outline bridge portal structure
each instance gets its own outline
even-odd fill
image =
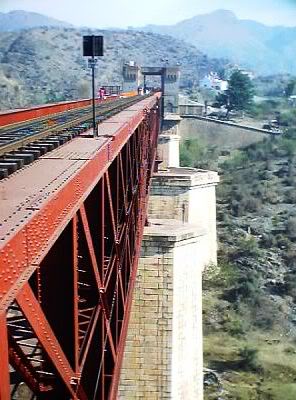
[[[153,171],[160,120],[158,103],[160,95],[156,94],[140,101],[102,123],[99,130],[99,136],[92,138],[82,135],[47,154],[2,181],[0,185],[1,200],[0,229],[0,399],[7,400],[21,395],[25,398],[50,399],[112,400],[116,398],[120,371],[130,312],[132,296],[145,221],[150,180]]]
[[[160,81],[162,96],[162,119],[165,114],[172,113],[177,114],[179,107],[179,95],[180,73],[180,66],[155,66],[157,67],[145,66],[140,67],[132,62],[132,65],[128,64],[124,64],[123,69],[123,91],[137,90],[138,86],[143,84],[144,90],[147,86],[147,77],[152,76],[160,76]]]

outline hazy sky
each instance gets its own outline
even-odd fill
[[[269,25],[279,25],[296,26],[296,0],[147,0],[51,0],[0,0],[0,11],[5,12],[12,10],[20,9],[39,12],[74,24],[93,27],[116,27],[139,26],[151,23],[154,24],[171,24],[198,14],[206,13],[218,9],[228,9],[234,11],[239,18],[256,20]]]

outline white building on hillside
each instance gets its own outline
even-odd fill
[[[210,72],[210,73],[200,80],[199,84],[201,88],[212,89],[220,92],[228,89],[228,82],[225,80],[220,79],[217,73],[213,72]]]
[[[238,65],[234,65],[226,71],[226,78],[229,79],[230,79],[231,75],[236,71],[238,71],[244,75],[248,76],[251,79],[249,80],[253,80],[255,77],[255,76],[254,72],[242,68]]]

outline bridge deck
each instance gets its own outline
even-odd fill
[[[58,103],[49,104],[36,106],[31,108],[17,109],[4,111],[0,112],[0,127],[3,127],[7,125],[21,123],[32,119],[36,119],[52,115],[53,114],[65,112],[72,110],[91,106],[91,99],[84,99],[86,100],[73,101],[69,101]],[[108,101],[111,99],[103,100],[96,99],[96,104],[103,103]]]
[[[54,398],[64,399],[69,398],[85,400],[89,398],[115,399],[137,265],[146,212],[148,188],[154,162],[159,124],[157,102],[158,95],[154,95],[135,104],[99,125],[99,135],[95,138],[88,137],[87,133],[65,144],[1,181],[0,186],[0,326],[1,352],[0,399],[9,400],[9,386],[15,383],[9,379],[9,371],[17,372],[20,384],[25,383],[31,392],[37,395],[46,390],[50,390]],[[29,350],[38,352],[38,358],[30,356]]]
[[[147,98],[125,110],[99,125],[99,136],[95,138],[89,138],[86,131],[85,137],[81,136],[43,156],[32,164],[20,170],[1,182],[0,191],[1,200],[0,221],[0,250],[2,256],[0,262],[0,275],[10,273],[16,278],[25,272],[23,266],[33,263],[39,262],[43,254],[41,250],[51,244],[50,236],[54,233],[56,227],[62,223],[62,229],[87,195],[103,174],[128,138],[133,133],[143,116],[143,110],[154,102],[153,98]],[[8,287],[17,282],[13,279],[10,284],[0,283],[0,311],[2,307],[1,302],[7,293]],[[27,274],[17,285],[16,292],[27,278]],[[11,270],[3,265],[3,260],[5,264],[11,265]],[[99,162],[100,168],[99,175],[97,166]],[[32,244],[38,241],[37,248]],[[28,237],[28,230],[32,233]],[[18,267],[17,274],[14,268]],[[66,186],[68,190],[63,190]]]
[[[127,136],[133,132],[142,117],[141,111],[151,104],[151,99],[148,98],[134,105],[112,117],[108,120],[99,125],[99,135],[95,138],[86,137],[92,133],[92,129],[83,135],[41,157],[32,164],[16,172],[11,176],[1,182],[0,189],[1,208],[0,211],[0,231],[1,247],[20,229],[28,223],[27,218],[35,211],[42,208],[45,203],[64,185],[69,181],[85,166],[100,153],[100,162],[105,161],[105,165],[102,165],[101,175],[120,149],[122,135]]]

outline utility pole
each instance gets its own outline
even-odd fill
[[[161,129],[162,131],[164,117],[165,99],[165,81],[166,71],[166,67],[162,67],[161,70],[161,90],[162,94],[161,99]]]
[[[96,128],[95,107],[95,68],[97,60],[93,57],[90,60],[92,71],[92,110],[93,128],[93,136],[97,136]]]
[[[146,92],[146,76],[144,73],[143,81],[143,85],[144,95]]]
[[[169,61],[168,59],[161,59],[161,61],[163,64],[162,68],[161,69],[161,90],[162,94],[161,103],[161,129],[162,131],[165,111],[164,109],[165,107],[165,83],[167,68]]]
[[[92,57],[88,59],[88,65],[92,70],[92,117],[93,133],[93,137],[97,136],[98,134],[96,127],[96,123],[95,100],[95,68],[97,64],[98,59],[94,57],[103,56],[103,36],[87,35],[89,36],[83,36],[83,56]]]

